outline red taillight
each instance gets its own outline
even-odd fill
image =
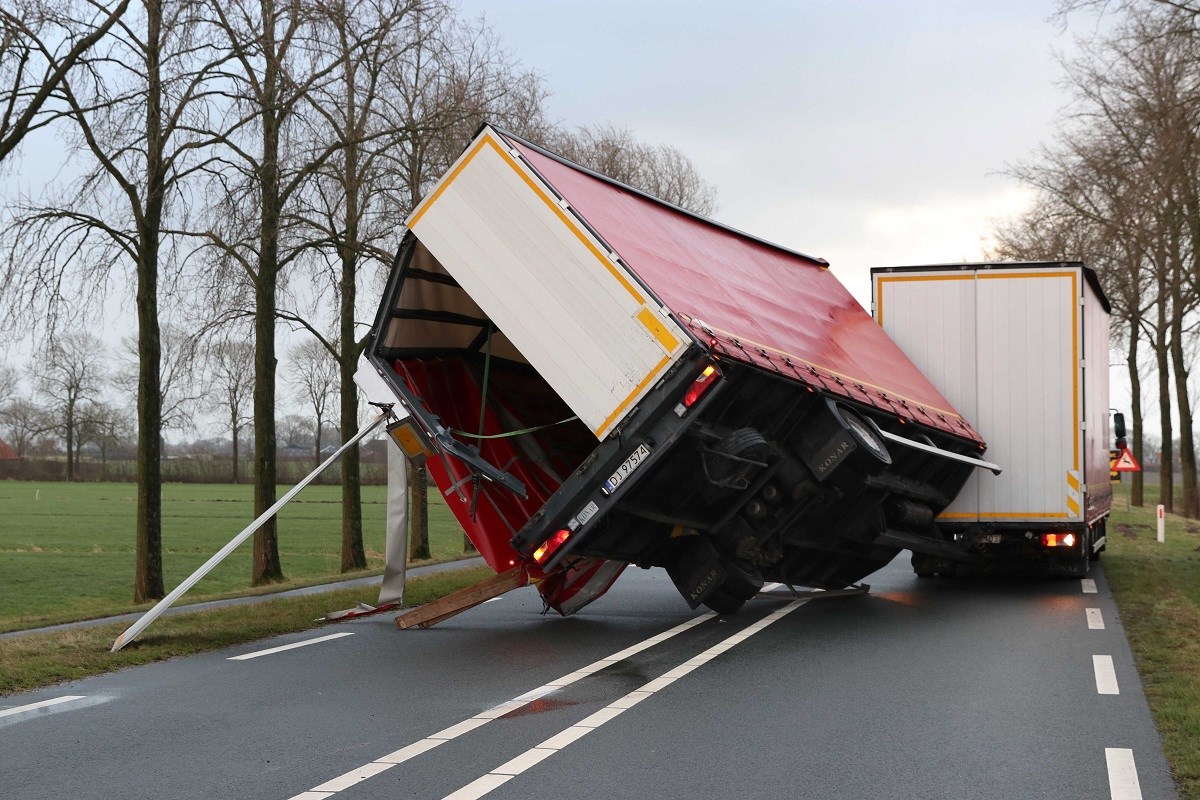
[[[691,408],[716,382],[720,376],[714,365],[708,365],[693,383],[686,392],[683,401],[684,408]]]
[[[1053,533],[1042,534],[1041,542],[1044,547],[1073,547],[1076,542],[1076,537],[1074,533],[1057,534]]]
[[[565,543],[570,536],[570,532],[566,529],[561,529],[545,542],[534,552],[533,557],[536,562],[543,565],[563,543]]]

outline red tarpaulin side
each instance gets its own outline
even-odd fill
[[[693,333],[725,356],[773,370],[913,421],[977,442],[983,441],[832,274],[819,262],[772,246],[692,216],[546,156],[517,140],[509,139],[525,158]]]

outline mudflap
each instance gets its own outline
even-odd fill
[[[685,600],[692,609],[696,609],[716,590],[727,580],[728,572],[717,551],[707,539],[699,536],[689,536],[680,542],[674,561],[667,566],[667,572]]]

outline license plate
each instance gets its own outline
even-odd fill
[[[990,544],[1000,544],[1002,539],[1001,534],[984,534],[979,537],[979,541]]]
[[[606,481],[601,488],[604,495],[611,495],[650,455],[650,451],[646,444],[641,444],[617,469]]]

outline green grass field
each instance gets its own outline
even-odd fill
[[[125,612],[144,607],[132,604],[136,486],[124,483],[60,483],[0,481],[0,632]],[[165,484],[163,491],[163,538],[165,585],[170,590],[254,519],[251,485],[213,484]],[[287,587],[339,579],[341,524],[340,487],[309,486],[281,512],[279,523],[280,554]],[[249,593],[251,546],[249,541],[195,587],[184,602]],[[463,532],[436,491],[430,493],[430,535],[433,560],[446,560],[462,555]],[[363,486],[364,537],[370,570],[382,570],[386,487]]]
[[[1138,667],[1181,797],[1200,800],[1200,522],[1167,515],[1165,543],[1157,543],[1155,512],[1147,486],[1147,507],[1125,511],[1124,495],[1117,498],[1108,531],[1108,547],[1101,562],[1115,597]]]

